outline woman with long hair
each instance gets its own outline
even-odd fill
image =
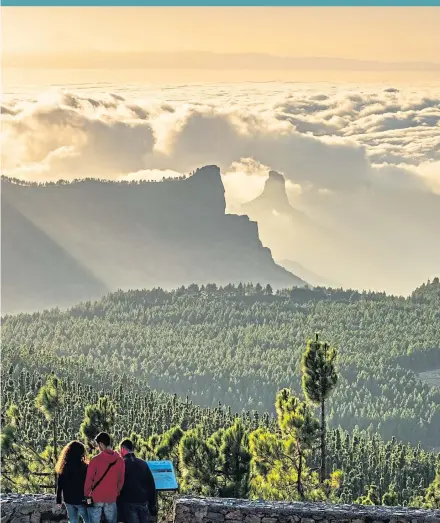
[[[72,441],[65,446],[61,453],[55,469],[57,476],[57,503],[60,507],[63,498],[67,510],[70,523],[79,523],[79,515],[83,519],[84,523],[89,523],[87,508],[83,503],[84,495],[84,487],[87,471],[87,455],[85,446],[80,441]]]

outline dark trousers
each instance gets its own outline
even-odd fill
[[[122,502],[119,507],[120,508],[121,518],[117,517],[120,522],[121,520],[125,523],[148,523],[150,514],[149,509],[147,503],[128,503]]]

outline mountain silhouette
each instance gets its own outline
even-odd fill
[[[263,190],[259,196],[241,206],[238,213],[244,213],[257,222],[261,240],[269,246],[277,263],[313,286],[331,286],[336,285],[334,281],[320,276],[315,267],[317,256],[326,256],[334,251],[337,245],[335,232],[316,222],[305,213],[295,208],[289,200],[284,176],[276,171],[270,171]]]
[[[285,179],[283,175],[275,171],[270,171],[268,178],[265,183],[264,189],[260,196],[249,202],[242,205],[241,210],[251,216],[256,215],[278,213],[288,216],[295,220],[309,221],[306,215],[292,206],[289,201],[287,196]]]
[[[161,287],[172,288],[193,283],[203,284],[214,282],[220,285],[243,282],[269,283],[275,288],[305,285],[303,281],[275,263],[270,250],[264,247],[259,239],[258,226],[247,217],[225,214],[225,197],[219,167],[207,166],[197,170],[190,178],[157,182],[120,183],[88,179],[67,183],[27,184],[2,177],[2,314],[57,306],[70,306],[81,300],[94,299],[107,292],[120,289]]]

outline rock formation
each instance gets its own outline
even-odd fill
[[[29,311],[55,306],[66,307],[82,300],[95,299],[107,292],[119,289],[163,287],[172,288],[193,283],[203,284],[214,282],[220,285],[243,282],[270,283],[274,288],[301,285],[305,283],[274,262],[271,253],[260,241],[257,224],[246,217],[225,214],[225,197],[219,167],[207,166],[197,170],[190,178],[157,182],[119,183],[91,180],[41,185],[19,183],[2,178],[2,313]]]

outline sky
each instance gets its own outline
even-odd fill
[[[4,87],[34,84],[63,84],[105,82],[137,82],[160,83],[296,81],[303,82],[391,82],[416,85],[440,81],[440,8],[414,7],[164,7],[2,7],[2,82]]]
[[[122,53],[123,55],[185,52],[244,53],[258,53],[281,56],[302,57],[327,57],[386,62],[429,62],[440,63],[440,8],[394,7],[390,8],[286,7],[184,7],[141,8],[131,7],[2,7],[2,41],[4,65],[11,66],[21,64],[43,67],[48,63],[55,67],[67,68],[79,62],[84,69],[94,63],[93,54]],[[188,66],[193,62],[187,56]],[[174,66],[182,62],[176,59]],[[51,61],[49,55],[55,55]]]

